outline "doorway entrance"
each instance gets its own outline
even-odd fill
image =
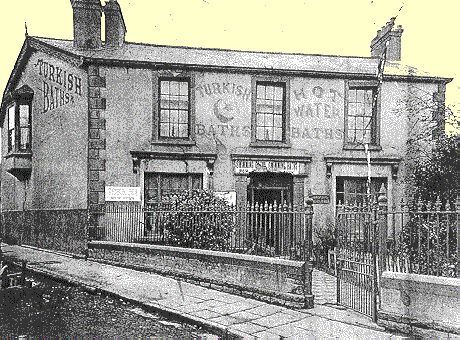
[[[256,205],[261,206],[269,205],[276,207],[287,205],[288,206],[292,205],[293,177],[289,174],[267,173],[254,173],[250,178],[250,182],[248,186],[248,196],[247,201],[251,207]]]
[[[288,207],[292,207],[293,178],[291,174],[268,173],[255,173],[250,176],[250,182],[247,189],[248,194],[247,201],[251,212],[249,216],[249,236],[254,246],[264,251],[279,255],[288,251],[289,247],[293,240],[293,217],[292,212],[288,212]]]

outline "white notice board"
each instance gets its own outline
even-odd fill
[[[138,187],[122,187],[106,186],[105,189],[105,201],[141,201],[140,189],[142,188]]]
[[[235,206],[236,204],[236,192],[234,191],[226,191],[222,192],[214,192],[214,195],[227,201],[228,204],[231,205]]]

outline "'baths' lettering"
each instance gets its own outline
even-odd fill
[[[343,140],[343,131],[340,129],[318,128],[304,128],[302,129],[298,127],[291,127],[291,137],[294,139],[306,139],[329,140]]]
[[[250,126],[245,126],[241,127],[236,125],[212,125],[206,126],[202,124],[196,124],[196,128],[195,131],[197,135],[204,136],[204,135],[209,137],[213,136],[232,137],[250,137],[251,131]]]
[[[223,137],[245,137],[247,138],[251,136],[251,126],[225,125],[212,125],[206,126],[202,124],[196,124],[196,134],[200,136],[205,136],[210,137],[214,136]],[[291,127],[291,138],[294,139],[339,140],[343,140],[343,130],[339,129],[323,128],[307,128]]]

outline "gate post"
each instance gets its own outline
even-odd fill
[[[303,258],[304,261],[302,277],[303,284],[304,306],[306,308],[314,308],[314,297],[312,294],[312,241],[313,213],[313,201],[310,196],[305,200],[304,223]]]
[[[386,190],[383,184],[379,193],[378,204],[378,230],[379,234],[378,237],[379,243],[378,247],[379,253],[379,260],[378,264],[379,268],[379,279],[383,272],[386,268],[387,255],[388,219],[388,210]]]

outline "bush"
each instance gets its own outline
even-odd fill
[[[455,217],[439,221],[439,226],[436,220],[423,220],[413,219],[404,227],[402,232],[399,236],[400,241],[390,255],[393,255],[393,259],[399,258],[405,265],[411,267],[411,272],[420,274],[455,277],[456,273],[455,271],[458,259],[457,254],[457,234]]]
[[[172,197],[170,202],[169,211],[165,213],[165,233],[169,244],[182,247],[225,251],[229,246],[231,235],[235,227],[235,221],[233,209],[224,199],[214,196],[212,192],[195,190],[190,192],[185,192]]]
[[[313,231],[315,239],[316,239],[313,246],[313,253],[315,260],[317,266],[324,268],[328,268],[328,252],[336,247],[337,243],[336,234],[336,229],[334,223],[330,222],[324,227],[314,227]]]

